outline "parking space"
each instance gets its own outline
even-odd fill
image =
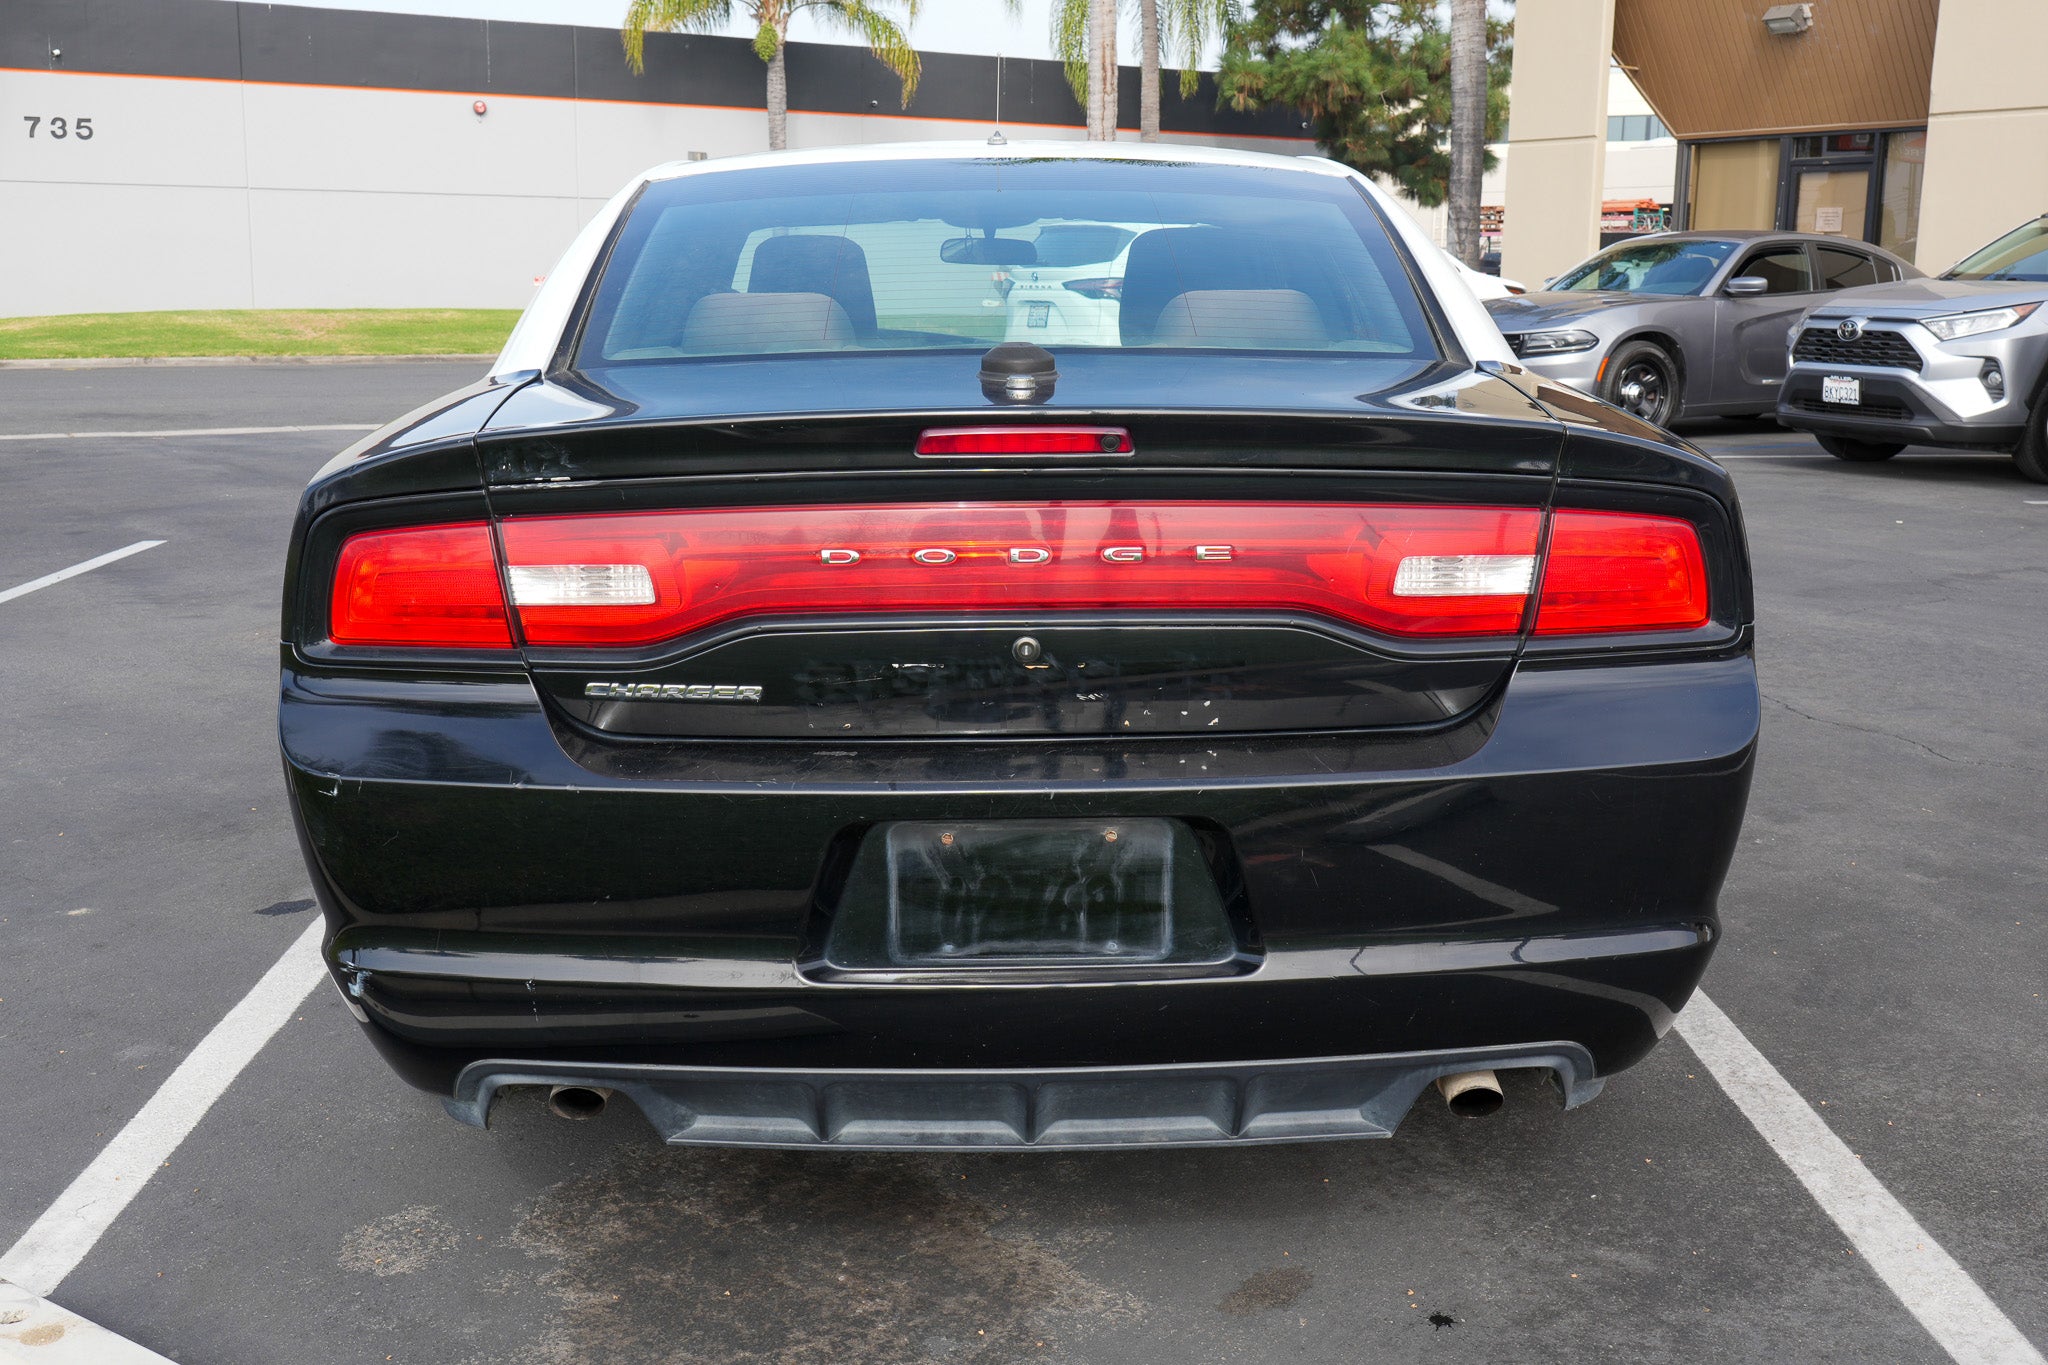
[[[624,1105],[585,1125],[551,1119],[531,1093],[504,1102],[488,1134],[460,1127],[390,1075],[326,986],[308,996],[51,1297],[90,1318],[185,1362],[690,1362],[1571,1360],[1940,1361],[1949,1358],[1677,1035],[1585,1109],[1562,1114],[1546,1086],[1516,1078],[1498,1118],[1462,1123],[1425,1099],[1392,1142],[1086,1156],[906,1156],[663,1150]],[[1737,471],[1757,567],[1766,741],[1707,990],[1755,1046],[2027,1337],[2048,1342],[2048,1188],[2035,1176],[2048,1082],[2048,916],[2043,916],[2042,779],[2048,765],[2041,596],[2048,583],[2048,496],[1993,457],[1912,452],[1885,465],[1848,467],[1774,425],[1711,423],[1687,433]],[[276,589],[296,491],[349,435],[303,431],[247,435],[0,441],[0,590],[145,538],[164,544],[0,606],[0,673],[12,721],[0,762],[0,1091],[23,1098],[0,1109],[0,1250],[21,1236],[311,921],[274,752]],[[473,365],[0,371],[7,434],[376,423],[471,378]]]

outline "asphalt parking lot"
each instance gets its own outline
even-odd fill
[[[958,1362],[1765,1361],[1919,1362],[1950,1359],[1678,1035],[1569,1115],[1540,1083],[1515,1081],[1497,1118],[1460,1122],[1425,1098],[1392,1142],[1102,1155],[948,1157],[664,1150],[627,1106],[582,1125],[551,1119],[530,1092],[501,1104],[488,1134],[460,1127],[389,1074],[325,985],[308,995],[50,1297],[157,1351],[184,1362]],[[2048,775],[2048,495],[2000,458],[1915,451],[1881,466],[1847,466],[1767,423],[1705,423],[1686,433],[1737,470],[1757,568],[1766,741],[1707,990],[1730,1019],[2026,1338],[2048,1344],[2048,998],[2044,773]],[[286,812],[273,731],[278,576],[297,490],[351,433],[332,429],[225,435],[72,435],[0,440],[0,591],[145,539],[164,543],[0,605],[0,1095],[0,1249],[16,1243],[315,916]],[[374,425],[472,377],[473,364],[0,370],[0,435]]]

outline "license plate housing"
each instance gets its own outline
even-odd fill
[[[1822,380],[1822,400],[1826,403],[1850,406],[1861,406],[1860,378],[1848,376],[1825,376]]]
[[[1222,895],[1195,833],[1181,821],[1149,818],[889,822],[868,830],[849,870],[825,947],[826,964],[838,970],[903,970],[1020,967],[1105,967],[1210,966],[1231,962],[1239,948]]]

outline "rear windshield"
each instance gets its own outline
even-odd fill
[[[779,167],[684,176],[650,184],[633,209],[604,270],[577,355],[580,367],[801,353],[985,348],[1006,339],[1059,347],[1345,352],[1432,359],[1438,351],[1414,286],[1381,221],[1354,185],[1337,177],[1277,169],[1144,162],[1048,159],[879,162]]]

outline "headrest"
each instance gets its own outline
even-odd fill
[[[1152,344],[1161,313],[1170,298],[1192,291],[1264,289],[1285,283],[1265,259],[1269,253],[1240,234],[1212,227],[1159,228],[1140,234],[1128,248],[1119,316],[1122,343],[1127,346]]]
[[[764,238],[755,247],[748,283],[749,293],[811,293],[824,295],[838,302],[848,315],[857,336],[870,339],[877,329],[877,314],[866,254],[860,244],[840,235],[798,234]]]
[[[1307,295],[1292,289],[1240,289],[1236,290],[1197,290],[1180,293],[1168,301],[1162,311],[1151,344],[1162,346],[1227,347],[1271,349],[1320,349],[1328,343],[1327,333],[1318,310]]]
[[[840,349],[856,344],[848,313],[832,298],[814,292],[758,293],[726,292],[708,295],[693,306],[685,321],[681,342],[683,353],[701,355],[746,355]]]

